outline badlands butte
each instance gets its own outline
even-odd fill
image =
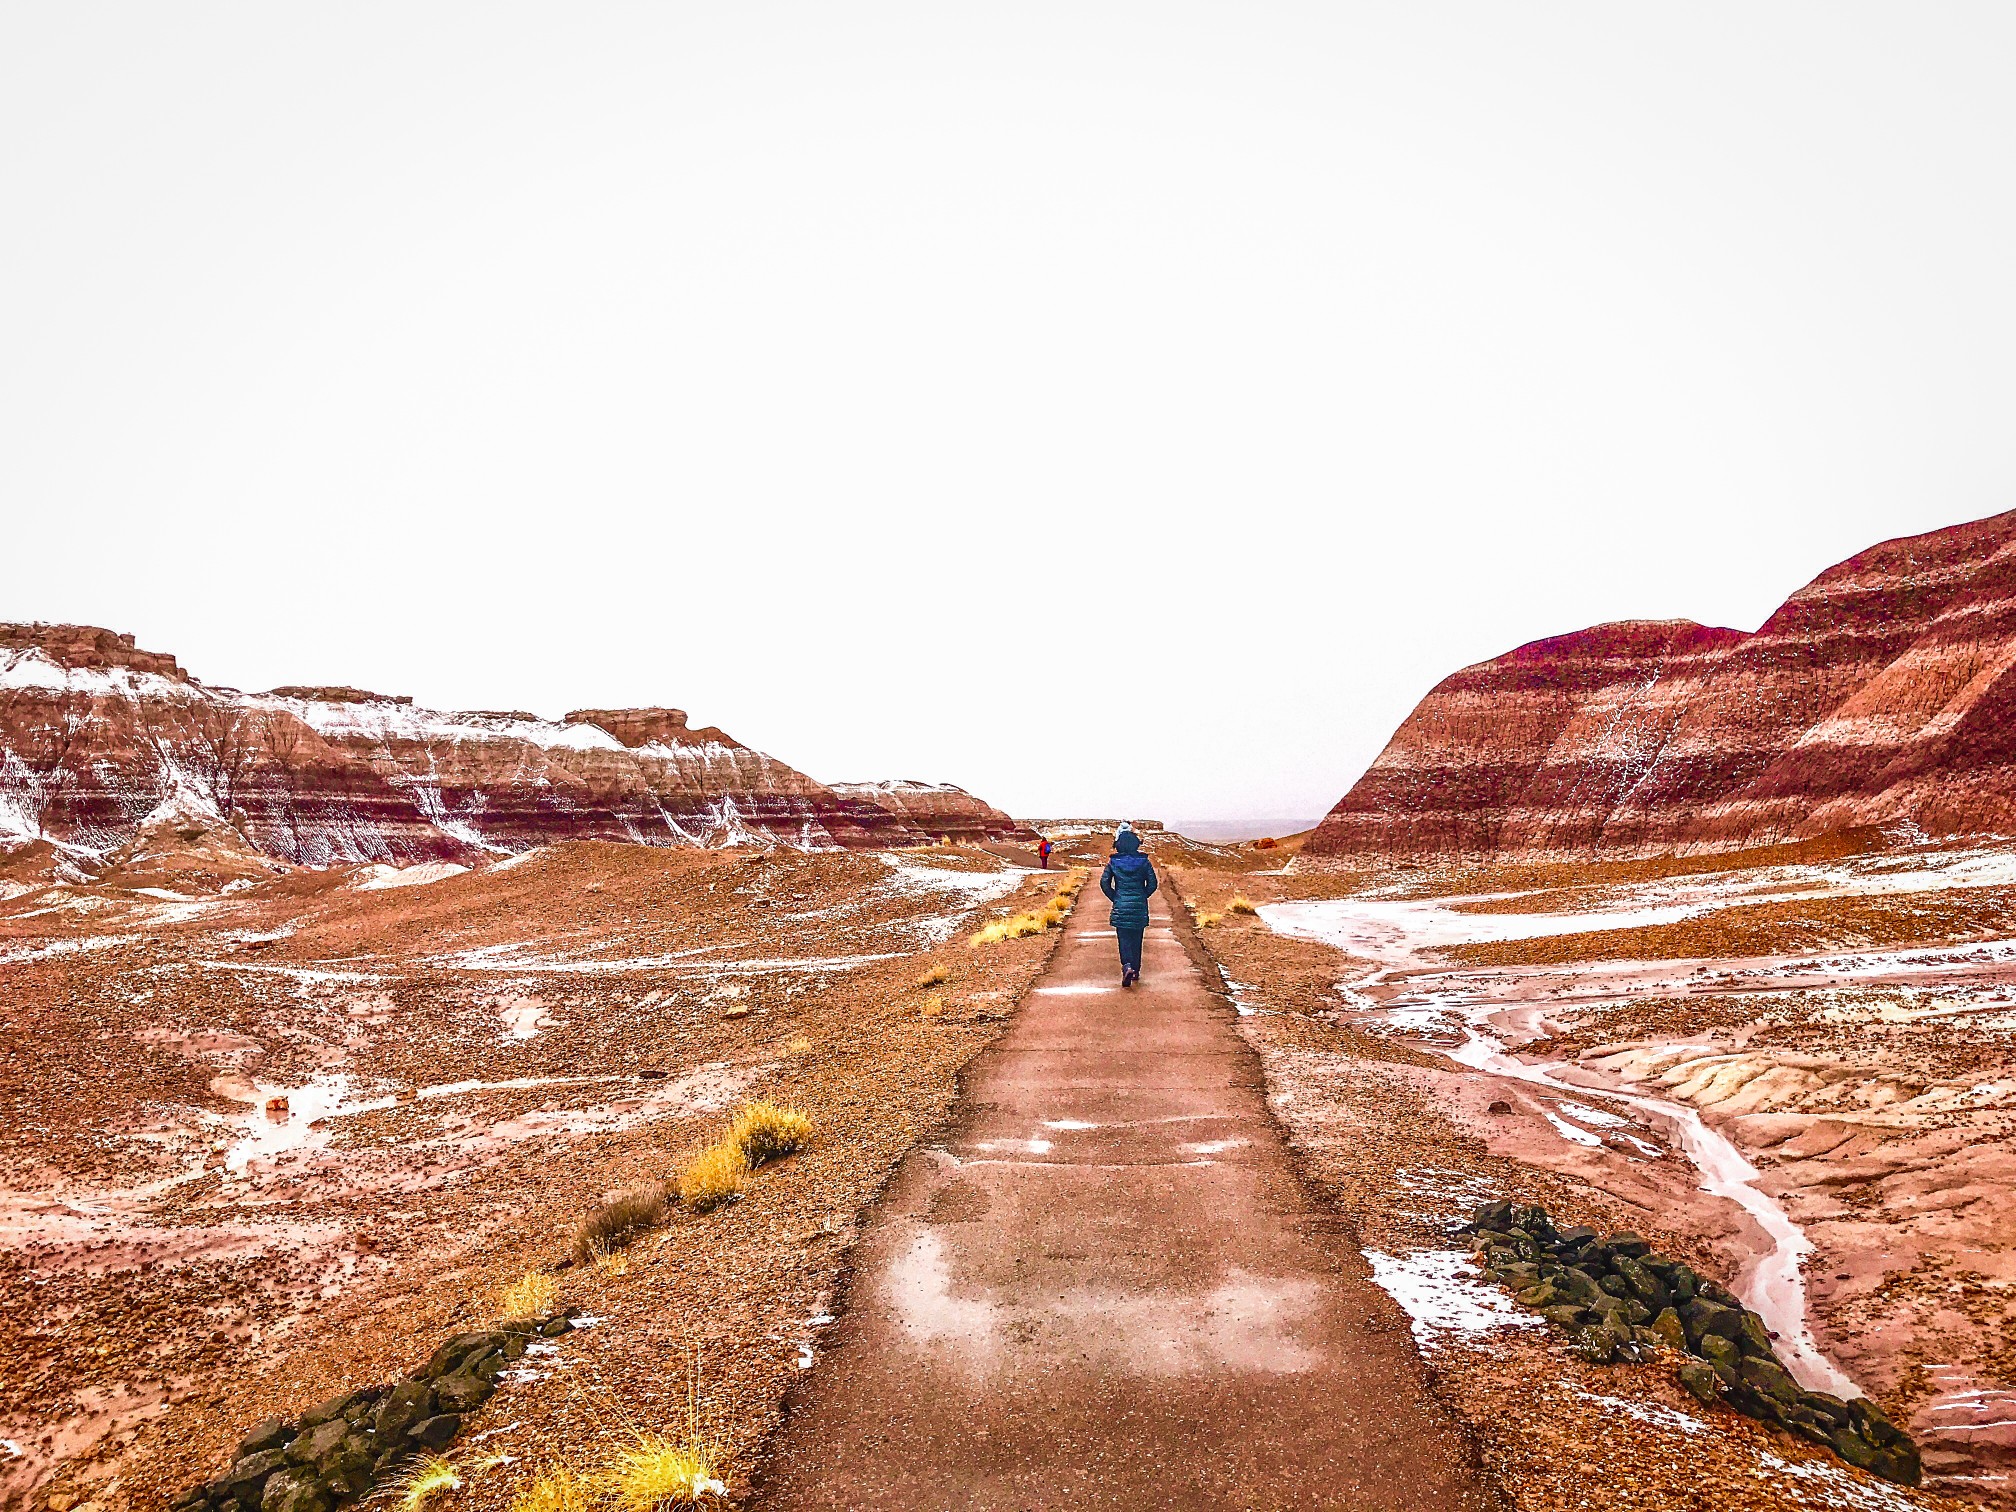
[[[1674,623],[1608,625],[1527,645],[1438,684],[1324,821],[1307,834],[1212,846],[1137,820],[1165,882],[1143,990],[1118,996],[1101,900],[1076,885],[1105,859],[1114,818],[1019,821],[956,788],[909,782],[826,784],[667,709],[446,713],[347,688],[218,689],[110,630],[0,626],[0,1224],[0,1497],[49,1512],[323,1512],[354,1503],[550,1512],[609,1505],[1097,1507],[1940,1508],[2016,1505],[2016,513],[1872,548],[1808,584],[1754,633]]]

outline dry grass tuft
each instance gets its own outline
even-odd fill
[[[631,1242],[641,1233],[662,1220],[667,1202],[667,1192],[664,1182],[649,1182],[625,1189],[590,1212],[577,1227],[572,1244],[576,1259],[585,1262],[594,1260],[597,1254],[608,1254]]]
[[[1216,926],[1221,922],[1222,914],[1214,912],[1199,912],[1194,917],[1196,925],[1199,929],[1206,929]]]
[[[681,1167],[676,1178],[679,1200],[695,1212],[706,1212],[740,1196],[746,1186],[750,1163],[739,1144],[724,1140],[689,1157]]]
[[[804,1035],[795,1035],[784,1044],[785,1053],[795,1056],[806,1054],[813,1050],[814,1046],[813,1041]]]
[[[950,982],[951,974],[949,968],[942,964],[935,964],[915,978],[915,985],[919,990]]]
[[[446,1457],[435,1456],[420,1461],[392,1484],[390,1501],[401,1512],[419,1512],[430,1498],[442,1492],[458,1490],[464,1485],[461,1468]]]
[[[606,1279],[620,1279],[630,1274],[631,1262],[628,1252],[598,1247],[592,1252],[592,1263],[597,1273]]]
[[[536,1271],[531,1271],[504,1289],[499,1298],[497,1310],[497,1320],[504,1323],[543,1319],[551,1316],[557,1303],[558,1285],[555,1277]]]
[[[706,1496],[726,1496],[726,1486],[716,1473],[712,1448],[694,1439],[682,1444],[657,1435],[639,1435],[634,1445],[620,1452],[608,1470],[600,1478],[613,1504],[624,1512],[657,1512],[666,1507],[698,1504]]]
[[[1029,911],[986,924],[970,938],[969,945],[976,947],[1042,933],[1063,923],[1063,911],[1053,906],[1040,911]]]
[[[1257,915],[1257,907],[1242,895],[1232,898],[1225,906],[1224,911],[1229,914],[1250,916]]]
[[[934,1020],[942,1017],[946,1011],[946,1004],[943,996],[934,994],[926,1000],[919,1008],[920,1016],[928,1020]]]
[[[812,1120],[800,1112],[779,1106],[766,1100],[748,1103],[738,1110],[724,1140],[738,1146],[751,1169],[770,1160],[794,1153],[807,1144],[813,1129]]]
[[[541,1471],[513,1499],[508,1512],[589,1512],[596,1499],[593,1482],[563,1465],[555,1465]]]

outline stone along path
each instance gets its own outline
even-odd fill
[[[773,1446],[757,1501],[764,1509],[1333,1508],[1477,1512],[1501,1507],[1446,1415],[1427,1394],[1404,1316],[1375,1284],[1347,1234],[1308,1200],[1266,1107],[1257,1063],[1171,928],[1164,894],[1156,895],[1142,986],[1123,993],[1104,899],[1089,885],[1052,963],[1002,1038],[973,1065],[946,1144],[916,1151],[900,1169],[858,1247],[849,1304]]]

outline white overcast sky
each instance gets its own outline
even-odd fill
[[[1528,640],[1610,618],[1683,616],[1750,629],[1815,572],[1873,542],[2016,507],[2016,5],[1916,3],[1068,3],[248,4],[0,5],[0,616],[110,625],[224,685],[344,681],[455,708],[675,703],[823,779],[951,779],[1022,813],[1315,817],[1340,795],[1439,676]]]

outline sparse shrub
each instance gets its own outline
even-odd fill
[[[1225,913],[1237,915],[1257,915],[1257,908],[1251,901],[1240,895],[1232,898],[1225,906]]]
[[[563,1465],[555,1465],[541,1471],[514,1498],[510,1505],[510,1512],[589,1512],[594,1500],[593,1482]]]
[[[914,985],[921,990],[943,984],[950,980],[951,974],[948,968],[942,964],[934,964],[916,978]]]
[[[552,1316],[557,1302],[558,1284],[553,1276],[537,1271],[530,1271],[504,1289],[498,1301],[497,1318],[500,1322],[518,1322]]]
[[[681,1202],[696,1212],[706,1212],[739,1196],[746,1186],[749,1172],[748,1160],[738,1144],[724,1140],[689,1157],[677,1173],[677,1188]]]
[[[795,1110],[782,1107],[768,1101],[757,1101],[746,1104],[736,1113],[725,1139],[739,1147],[751,1169],[771,1160],[796,1152],[809,1140],[813,1126],[810,1118]]]
[[[663,1218],[667,1197],[664,1182],[649,1182],[624,1189],[591,1211],[577,1227],[573,1242],[574,1257],[583,1262],[592,1261],[598,1252],[606,1254],[621,1248]]]
[[[814,1047],[813,1041],[804,1035],[795,1035],[783,1045],[786,1053],[795,1056],[802,1055],[810,1052]]]
[[[1263,837],[1252,842],[1252,847],[1257,850],[1264,850],[1277,848],[1279,841],[1272,837]]]
[[[1195,923],[1199,929],[1205,929],[1213,927],[1219,924],[1222,918],[1221,913],[1211,912],[1200,912],[1195,915]]]
[[[928,1020],[934,1020],[942,1017],[946,1010],[946,1005],[942,996],[934,994],[923,1003],[919,1010],[920,1016]]]
[[[657,1512],[666,1507],[698,1504],[704,1496],[726,1496],[726,1486],[716,1474],[712,1448],[694,1439],[682,1444],[657,1435],[640,1435],[635,1444],[619,1453],[603,1478],[614,1505],[624,1512]]]

